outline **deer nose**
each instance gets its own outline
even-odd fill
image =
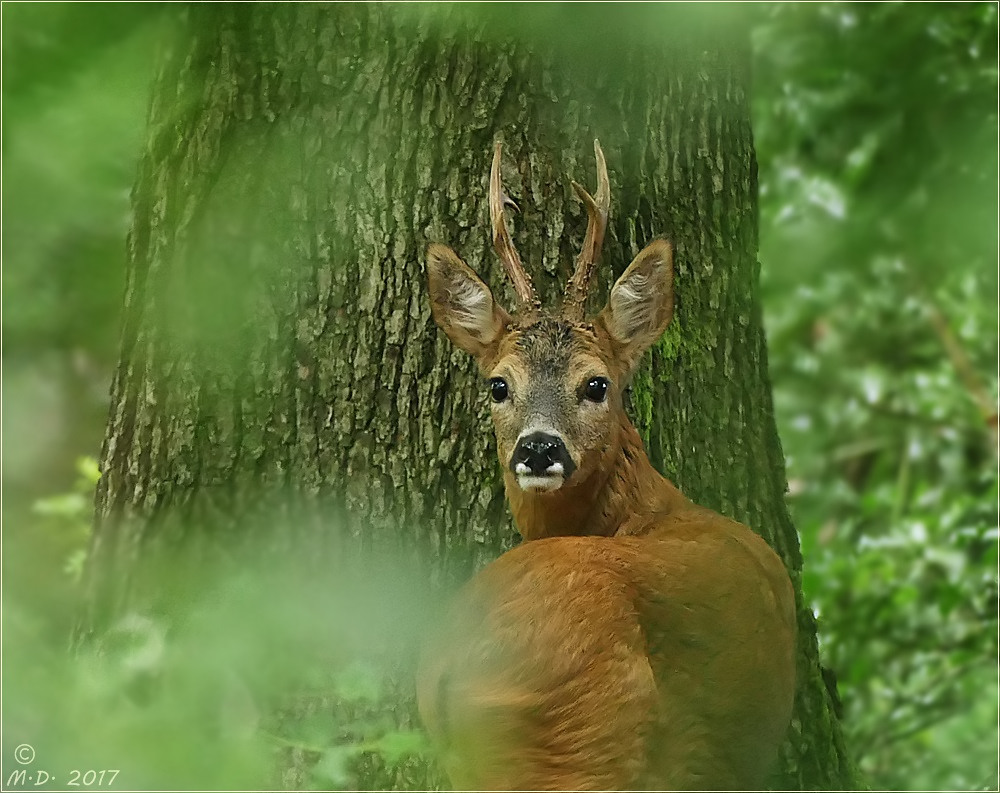
[[[510,469],[517,474],[529,474],[535,476],[557,476],[568,477],[575,467],[561,438],[557,436],[541,432],[536,432],[523,437],[518,443],[511,458]]]

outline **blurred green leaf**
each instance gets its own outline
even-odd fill
[[[360,746],[348,745],[330,747],[325,751],[313,770],[314,776],[321,782],[326,783],[335,788],[345,788],[350,784],[351,778],[350,770],[352,765],[357,759],[361,751]]]
[[[46,516],[79,517],[83,514],[88,505],[86,498],[78,493],[68,493],[37,500],[33,506],[35,514]]]
[[[381,693],[381,686],[375,670],[355,661],[336,674],[335,683],[338,695],[347,700],[374,701],[378,699]]]
[[[76,465],[77,472],[82,480],[92,486],[97,484],[101,475],[97,460],[89,456],[78,458]]]
[[[386,733],[371,745],[371,749],[379,754],[391,765],[396,765],[409,756],[425,754],[430,748],[424,733],[413,730],[407,731],[394,731]]]

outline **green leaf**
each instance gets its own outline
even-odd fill
[[[32,509],[35,514],[46,516],[73,517],[81,517],[90,503],[86,497],[77,493],[69,493],[40,499],[34,502]]]
[[[395,731],[387,733],[372,744],[372,749],[382,755],[389,765],[395,765],[408,756],[425,754],[430,749],[424,732],[413,730],[407,731]]]
[[[337,788],[345,788],[351,783],[351,767],[363,748],[359,745],[339,745],[328,748],[323,754],[319,761],[313,769],[313,773],[320,781],[325,782]]]
[[[335,685],[337,694],[344,699],[351,701],[363,701],[374,702],[379,698],[381,691],[381,684],[376,671],[360,662],[353,662],[335,675]]]
[[[77,459],[76,464],[76,470],[83,481],[90,485],[96,485],[100,479],[101,473],[96,459],[90,456],[85,456]]]

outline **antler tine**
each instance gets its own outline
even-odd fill
[[[563,313],[568,319],[583,320],[587,295],[595,264],[599,258],[607,226],[610,204],[610,187],[605,159],[599,141],[595,138],[594,145],[598,185],[596,199],[589,194],[586,189],[575,181],[571,182],[574,191],[587,208],[588,216],[588,225],[581,251],[576,260],[574,272],[567,286]]]
[[[519,308],[522,313],[532,313],[538,310],[540,306],[530,278],[524,270],[521,260],[510,237],[506,224],[504,208],[506,203],[514,204],[503,192],[500,173],[502,144],[496,141],[490,176],[489,205],[493,245],[515,290],[519,304]]]

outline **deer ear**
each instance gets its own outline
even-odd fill
[[[656,240],[641,251],[613,286],[608,303],[599,316],[608,332],[621,348],[622,355],[630,371],[648,347],[658,340],[671,320],[673,313],[673,252],[671,244],[664,240]]]
[[[433,243],[427,250],[427,265],[432,314],[435,321],[455,345],[478,358],[483,356],[502,334],[511,319],[510,315],[496,303],[488,286],[449,247]]]

